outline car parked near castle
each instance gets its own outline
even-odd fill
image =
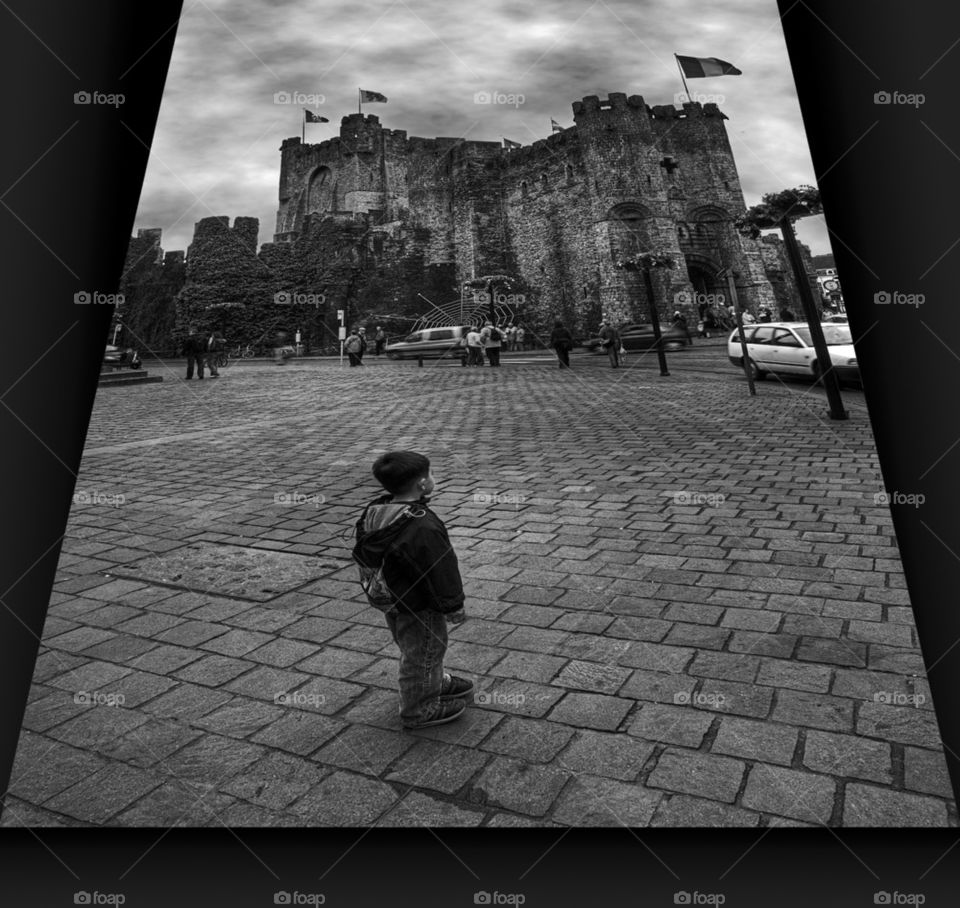
[[[465,356],[466,349],[461,342],[469,330],[469,326],[456,326],[424,329],[412,333],[402,340],[390,342],[385,346],[384,351],[389,359],[417,358],[421,356],[426,358],[459,357]]]
[[[804,322],[779,322],[744,327],[750,372],[754,379],[763,379],[769,373],[804,376],[819,380],[823,372],[822,364],[818,361],[809,326]],[[823,323],[822,328],[830,356],[831,364],[840,380],[859,384],[861,379],[850,328],[847,323]],[[738,331],[729,334],[728,345],[729,362],[739,368],[743,368],[743,354]]]

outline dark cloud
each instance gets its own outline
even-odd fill
[[[682,86],[673,53],[721,57],[743,69],[743,76],[690,81],[691,92],[719,95],[748,205],[763,193],[815,181],[775,2],[771,0],[646,0],[544,0],[536,4],[502,0],[400,0],[359,3],[306,0],[208,0],[184,6],[137,220],[137,227],[163,227],[166,249],[187,248],[195,221],[210,215],[258,216],[262,242],[271,240],[276,214],[280,142],[301,131],[301,105],[274,103],[277,91],[319,96],[304,103],[331,119],[329,124],[307,126],[307,142],[335,136],[341,116],[356,111],[358,87],[386,93],[389,103],[365,105],[364,112],[378,115],[384,125],[422,136],[458,136],[497,142],[503,135],[526,144],[550,134],[550,118],[572,126],[571,103],[587,95],[619,91],[642,95],[649,104],[673,103]],[[822,218],[802,222],[799,235],[818,252],[829,250]],[[521,104],[476,104],[474,94],[485,91],[524,97]]]

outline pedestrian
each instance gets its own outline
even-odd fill
[[[183,351],[187,358],[187,373],[186,377],[189,381],[193,377],[195,365],[198,379],[202,380],[204,376],[204,364],[205,354],[203,341],[191,325],[183,345]]]
[[[375,356],[379,357],[383,351],[386,342],[387,336],[382,327],[378,326],[374,337],[375,345]]]
[[[559,369],[570,368],[569,354],[573,347],[573,338],[571,333],[563,324],[561,320],[557,319],[550,337],[550,345],[556,351],[559,362]]]
[[[467,366],[484,366],[484,357],[481,334],[475,326],[471,326],[466,336],[467,342],[468,353]]]
[[[206,342],[206,362],[210,372],[210,377],[219,377],[217,362],[218,355],[223,350],[223,340],[213,331]]]
[[[481,339],[490,367],[499,367],[500,363],[500,352],[502,336],[501,332],[489,319],[481,332]]]
[[[518,325],[516,329],[516,347],[521,351],[525,350],[525,330],[522,325]]]
[[[363,354],[365,354],[367,347],[366,331],[365,327],[360,327],[358,331],[358,335],[360,339],[361,345],[359,356],[362,365]]]
[[[613,325],[605,320],[601,322],[599,334],[602,346],[608,355],[610,362],[612,368],[618,368],[620,363],[619,360],[619,353],[621,344],[621,340],[618,332]]]
[[[447,624],[461,624],[465,619],[463,586],[458,564],[445,524],[428,506],[435,484],[428,457],[414,451],[390,451],[377,458],[371,471],[386,493],[367,505],[356,525],[356,542],[352,554],[360,569],[361,581],[371,605],[384,612],[386,623],[400,651],[399,677],[400,717],[404,728],[415,729],[449,723],[464,715],[474,682],[446,673],[443,664],[448,642]]]
[[[781,321],[786,322],[791,322],[795,320],[795,316],[793,312],[788,308],[782,308],[780,311],[780,317]]]
[[[770,323],[772,319],[770,311],[766,306],[762,306],[759,310],[758,315],[758,321],[761,323]]]
[[[351,367],[362,366],[362,340],[356,328],[354,328],[347,339],[344,348],[348,355],[349,359],[349,363]]]
[[[287,334],[283,331],[277,331],[275,335],[274,358],[275,364],[283,365],[286,364],[286,360],[284,348],[287,340]]]
[[[508,328],[508,350],[513,351],[517,350],[517,326],[511,324]]]
[[[756,318],[748,310],[744,310],[742,314],[742,323],[745,325],[752,325],[756,323]]]

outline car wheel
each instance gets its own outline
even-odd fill
[[[759,370],[755,361],[748,357],[747,360],[747,364],[750,376],[755,381],[765,380],[767,372]]]

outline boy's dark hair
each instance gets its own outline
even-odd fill
[[[392,451],[383,454],[374,462],[372,470],[374,476],[387,492],[394,494],[402,492],[411,486],[417,479],[429,475],[430,469],[430,462],[427,457],[419,453],[411,451]]]

